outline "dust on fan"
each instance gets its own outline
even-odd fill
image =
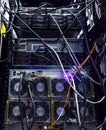
[[[20,95],[21,97],[25,96],[25,95],[27,88],[27,82],[24,80],[23,79],[21,86],[20,83],[20,78],[13,78],[11,81],[10,85],[10,89],[9,92],[10,90],[9,95],[11,97],[18,97],[19,90],[20,90]],[[20,87],[21,88],[19,88],[19,87]]]

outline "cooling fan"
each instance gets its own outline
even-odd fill
[[[76,87],[80,94],[84,96],[86,92],[86,94],[87,98],[91,98],[92,96],[93,91],[92,93],[91,90],[95,89],[94,88],[90,88],[94,86],[91,86],[90,81],[90,80],[85,77],[83,77],[84,85],[84,87],[81,81],[80,83],[76,78],[75,83],[76,81]],[[85,93],[84,91],[85,88]],[[83,90],[83,88],[84,88],[84,89]]]
[[[52,105],[52,110],[54,110],[53,114],[55,114],[53,116],[55,120],[60,116],[59,121],[62,122],[67,121],[69,119],[71,111],[70,108],[69,102],[67,102],[67,106],[64,108],[63,108],[64,106],[64,102],[60,101],[62,102],[58,101],[54,101],[54,103]]]
[[[25,104],[22,102],[20,103],[20,106],[19,106],[19,102],[16,101],[9,101],[9,104],[8,104],[8,110],[7,111],[8,111],[8,121],[9,123],[12,123],[12,122],[19,122],[21,118],[21,114],[23,118],[25,118]],[[20,109],[20,108],[22,108]],[[21,111],[20,111],[21,110]]]
[[[18,96],[19,90],[19,86],[20,88],[20,95],[21,97],[25,96],[27,88],[27,83],[24,79],[22,82],[22,85],[20,85],[20,78],[13,78],[11,81],[10,85],[10,89],[9,92],[10,90],[9,94],[10,98],[12,95],[13,98]]]
[[[85,117],[84,121],[85,119],[85,122],[90,122],[95,121],[95,114],[94,109],[92,104],[88,104],[87,102],[86,107],[85,107],[84,103],[79,103],[80,111],[81,118],[82,118],[84,117],[82,116],[86,116]],[[84,110],[85,111],[85,115],[84,114]]]
[[[33,104],[35,104],[35,122],[42,122],[49,121],[50,111],[50,103],[49,102],[45,102],[37,101]]]
[[[52,96],[55,96],[62,97],[67,95],[68,91],[69,84],[68,83],[65,79],[53,79],[52,82]]]
[[[39,77],[41,78],[37,78],[32,82],[31,89],[34,95],[34,96],[39,97],[46,97],[48,94],[48,87],[47,78]]]

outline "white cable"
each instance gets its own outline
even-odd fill
[[[96,81],[90,76],[86,73],[85,75],[93,82],[98,85],[100,85],[102,84]]]
[[[78,95],[75,93],[74,92],[75,96],[75,100],[77,113],[79,126],[81,126],[81,121],[79,108],[78,99]],[[73,86],[76,91],[76,88],[74,80],[72,80]],[[73,78],[72,77],[72,79],[73,79]]]
[[[48,13],[48,15],[50,15],[51,17],[54,21],[56,24],[62,36],[62,35],[65,42],[68,46],[71,51],[73,55],[72,57],[71,53],[70,53],[71,57],[74,60],[74,58],[75,58],[76,61],[77,63],[76,64],[78,64],[78,66],[80,66],[80,64],[72,49],[73,50],[69,44],[60,27],[56,20],[52,14]],[[102,84],[96,81],[86,73],[86,76],[92,81],[93,81],[95,84],[101,85]],[[83,68],[81,67],[81,70],[84,71]],[[74,15],[73,13],[72,13]],[[76,16],[75,16],[76,17]],[[74,56],[74,57],[73,56]],[[76,68],[77,69],[77,68]]]
[[[96,84],[99,85],[100,85],[102,84],[96,81],[86,73],[86,76],[92,81]],[[69,12],[79,21],[78,18],[79,13],[80,15],[80,11],[78,14],[75,14],[72,12],[68,10],[68,12]],[[82,67],[80,69],[84,71]],[[80,63],[77,64],[80,66]],[[79,23],[80,23],[81,22],[79,22]],[[58,23],[57,22],[57,24],[58,24]]]
[[[77,16],[81,13],[94,2],[96,0],[93,0],[81,10],[78,12]]]
[[[73,50],[69,44],[66,38],[64,35],[59,25],[54,17],[52,14],[48,13],[48,15],[50,15],[51,17],[54,21],[56,24],[65,42],[67,44],[68,47],[71,51],[73,55],[72,57],[71,53],[70,53],[71,57],[74,60],[75,57],[76,62],[77,62],[77,64],[79,63],[73,51]],[[73,57],[74,56],[74,57]]]
[[[64,111],[64,108],[62,108],[61,112],[56,120],[58,121],[61,117]]]
[[[60,32],[63,37],[64,40],[73,54],[74,56],[73,58],[70,52],[70,54],[73,60],[74,57],[75,59],[76,60],[78,65],[80,66],[80,64],[73,51],[73,50],[69,44],[62,31],[59,25],[54,17],[50,14],[49,14],[53,19],[57,26]],[[96,84],[100,85],[102,84],[96,81],[86,73],[86,76],[92,81]],[[76,15],[72,13],[76,18],[77,16]],[[84,71],[82,67],[81,66],[81,70],[83,70]],[[76,67],[76,69],[77,69],[77,68]]]
[[[51,46],[47,44],[47,45],[55,54],[58,59],[59,62],[64,75],[70,86],[78,96],[80,96],[84,101],[84,97],[76,90],[74,88],[70,82],[66,73],[65,72],[63,65],[57,53]],[[86,99],[86,101],[92,104],[97,104],[101,102],[105,99],[105,96],[103,96],[100,100],[95,102],[88,99]]]
[[[61,112],[58,117],[57,120],[58,121],[61,117],[64,111],[64,108],[62,108]],[[72,82],[74,82],[73,76],[70,74],[71,78],[72,78]],[[75,84],[74,83],[74,85],[75,85]],[[77,95],[77,94],[76,93],[76,95]]]

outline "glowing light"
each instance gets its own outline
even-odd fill
[[[75,79],[75,72],[65,71],[67,72],[65,72],[69,80],[72,79],[73,76]],[[64,74],[64,78],[67,78],[65,76]]]

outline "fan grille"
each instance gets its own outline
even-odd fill
[[[69,118],[70,117],[70,107],[69,107],[69,104],[67,104],[67,106],[64,108],[64,102],[59,102],[59,101],[56,101],[54,102],[54,119],[56,120],[60,116],[60,118],[59,121],[65,122],[64,121],[67,121]],[[60,115],[61,115],[61,116]]]
[[[59,97],[63,96],[62,97],[67,95],[69,85],[67,81],[64,79],[53,79],[52,82],[52,95],[55,96],[59,96],[57,97],[61,96]]]
[[[20,78],[15,78],[11,80],[10,89],[10,95],[14,97],[17,97],[19,92],[19,90],[20,90],[20,95],[23,96],[25,95],[27,87],[27,83],[24,79],[22,82],[22,85],[20,85]],[[19,89],[19,86],[21,88]]]
[[[38,78],[36,79],[32,82],[31,89],[34,95],[35,96],[40,97],[44,97],[48,95],[48,86],[47,79],[45,78]]]
[[[85,112],[85,121],[90,122],[94,120],[95,119],[94,114],[95,116],[94,111],[94,109],[92,104],[87,104],[85,108],[85,105],[83,103],[79,103],[80,109],[80,114],[82,118],[84,115],[84,110]]]
[[[25,117],[25,105],[22,101],[19,107],[19,102],[11,101],[13,102],[9,102],[8,116],[8,120],[12,122],[20,121],[21,117],[21,114],[24,119]],[[21,108],[21,113],[20,111]]]
[[[50,107],[49,102],[35,102],[35,121],[38,122],[43,122],[48,120],[50,115],[49,112],[50,114]]]

